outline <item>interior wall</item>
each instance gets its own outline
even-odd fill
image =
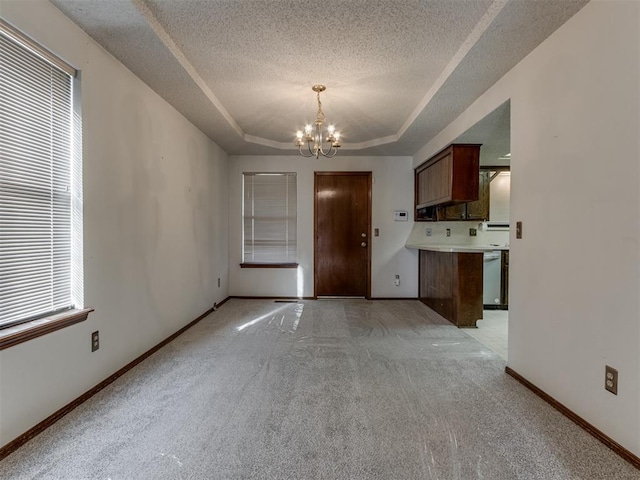
[[[96,308],[86,321],[0,352],[0,445],[6,444],[116,371],[194,319],[228,295],[227,204],[227,155],[163,100],[86,35],[47,1],[31,0],[27,2],[2,0],[0,5],[2,17],[81,70],[84,180],[84,305]],[[100,331],[100,350],[91,354],[90,333]]]
[[[372,192],[372,229],[380,228],[380,237],[371,237],[372,259],[372,297],[417,297],[417,253],[403,247],[413,226],[412,220],[405,222],[394,222],[393,210],[406,210],[412,219],[413,203],[413,174],[411,157],[347,157],[338,155],[331,159],[309,159],[298,156],[229,156],[229,290],[231,296],[264,296],[311,297],[314,293],[314,245],[313,240],[314,218],[314,171],[371,171],[373,179]],[[242,172],[297,172],[297,209],[298,269],[241,269],[242,255]],[[394,286],[394,275],[400,275],[400,286]]]
[[[640,3],[635,1],[592,1],[508,73],[413,158],[416,166],[501,104],[511,98],[511,223],[523,221],[523,239],[516,239],[512,228],[510,263],[509,366],[636,455],[640,455],[640,354],[640,268],[640,146],[638,139],[640,125]],[[605,364],[620,370],[618,396],[604,390]]]

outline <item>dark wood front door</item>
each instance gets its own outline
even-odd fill
[[[343,296],[370,297],[370,241],[371,219],[371,172],[315,172],[315,296]]]

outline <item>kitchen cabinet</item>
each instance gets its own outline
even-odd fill
[[[489,219],[490,197],[490,170],[480,170],[479,175],[478,199],[474,201],[446,207],[439,207],[436,216],[437,220],[443,221],[460,220],[473,220],[484,221]]]
[[[415,194],[416,220],[430,220],[435,219],[435,211],[432,207],[454,205],[478,200],[479,190],[479,159],[480,145],[474,144],[452,144],[415,169]]]
[[[458,327],[476,327],[476,321],[482,319],[483,313],[482,297],[483,287],[483,253],[459,252],[447,252],[424,250],[420,250],[419,257],[419,300]]]

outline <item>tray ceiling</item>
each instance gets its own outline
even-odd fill
[[[321,97],[327,120],[335,124],[343,136],[341,154],[412,155],[456,117],[497,80],[586,4],[588,0],[326,0],[322,2],[301,0],[51,0],[63,12],[229,154],[294,154],[293,140],[295,131],[314,119],[316,107],[311,85],[322,82],[328,89]]]

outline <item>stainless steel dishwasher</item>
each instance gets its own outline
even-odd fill
[[[483,273],[483,304],[490,306],[499,306],[501,302],[501,251],[490,251],[484,252]]]

